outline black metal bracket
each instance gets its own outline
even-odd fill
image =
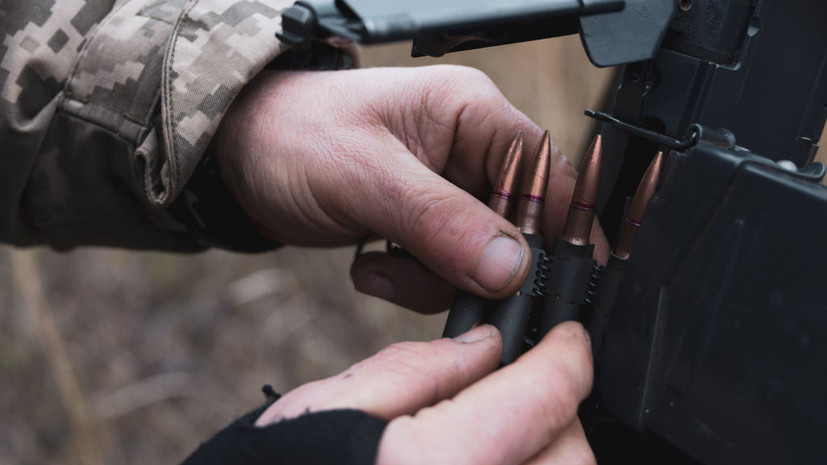
[[[698,143],[700,130],[695,125],[691,126],[684,139],[679,139],[644,128],[622,120],[610,114],[589,109],[585,109],[584,114],[599,121],[610,124],[622,130],[654,142],[660,145],[674,150],[685,151]],[[732,144],[734,147],[734,135]]]

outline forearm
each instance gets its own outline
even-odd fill
[[[116,8],[98,3],[44,2],[38,0],[5,6],[0,68],[0,140],[4,145],[0,162],[0,240],[23,245],[45,243],[61,248],[82,244],[101,244],[140,248],[194,250],[202,247],[195,235],[167,209],[183,191],[227,108],[244,85],[284,50],[273,35],[279,26],[280,9],[290,1],[242,2],[227,0],[170,1],[163,3],[138,0],[123,2]]]

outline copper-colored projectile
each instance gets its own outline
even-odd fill
[[[595,208],[599,189],[602,160],[602,136],[597,135],[588,150],[576,182],[570,206],[562,239],[572,244],[579,245],[588,245],[590,241],[590,235],[595,215]]]
[[[524,234],[539,234],[549,175],[551,150],[550,132],[546,131],[531,160],[525,172],[521,185],[521,193],[516,212],[514,223]]]
[[[617,257],[624,260],[628,259],[638,230],[643,216],[647,207],[655,193],[660,174],[663,156],[663,152],[658,152],[654,159],[653,159],[638,186],[629,211],[622,225],[619,242],[613,253]]]
[[[489,207],[502,217],[508,218],[517,202],[518,198],[518,194],[520,167],[522,163],[523,154],[524,136],[522,131],[519,131],[510,146],[502,163],[498,179],[489,200]]]

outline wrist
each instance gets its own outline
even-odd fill
[[[219,163],[212,150],[208,149],[202,158],[193,174],[177,198],[169,208],[173,216],[195,235],[199,243],[206,246],[216,247],[241,252],[261,252],[277,248],[280,244],[261,233],[239,204],[222,178]]]

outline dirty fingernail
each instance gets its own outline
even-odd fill
[[[502,236],[496,238],[489,243],[482,253],[472,276],[479,285],[490,292],[497,292],[509,284],[520,269],[524,254],[524,250],[521,243],[509,237]]]
[[[483,340],[492,336],[494,328],[490,325],[481,325],[466,332],[454,338],[454,341],[467,344],[477,342]]]

